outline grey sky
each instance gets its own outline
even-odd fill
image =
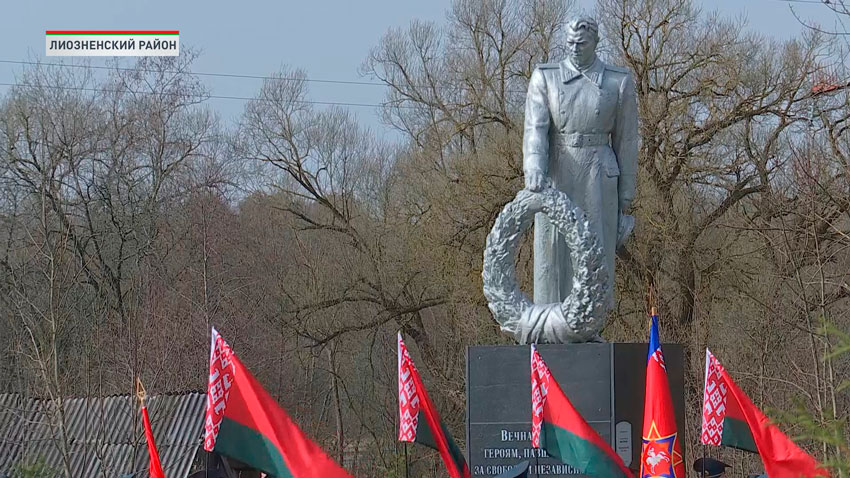
[[[58,58],[44,56],[44,31],[50,29],[133,30],[180,29],[181,46],[189,45],[203,50],[193,69],[199,72],[269,75],[284,64],[305,69],[312,79],[359,80],[357,69],[371,48],[390,26],[406,26],[414,18],[443,21],[451,0],[288,0],[275,2],[254,0],[231,1],[115,0],[42,1],[6,0],[3,6],[3,27],[0,31],[0,60],[42,60],[54,63]],[[798,34],[802,28],[789,10],[790,5],[802,16],[830,27],[835,21],[825,6],[803,0],[704,0],[703,10],[717,10],[726,15],[747,17],[753,29],[783,39]],[[310,87],[312,100],[355,103],[379,103],[383,97],[383,88],[375,86],[349,85],[329,85],[313,83]],[[204,81],[215,95],[251,97],[257,90],[261,80],[205,77]],[[209,104],[230,122],[239,116],[243,102],[237,100],[212,99]],[[20,76],[22,65],[0,63],[0,83],[12,83]],[[352,108],[369,125],[381,129],[374,108]],[[579,0],[579,7],[592,12],[594,0]],[[104,64],[102,59],[93,58],[92,65]],[[9,88],[0,86],[0,94]]]

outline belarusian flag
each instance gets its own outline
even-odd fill
[[[718,446],[723,445],[759,453],[764,464],[767,475],[771,478],[804,478],[829,475],[816,460],[801,449],[761,412],[735,383],[716,358],[707,349],[701,443]]]
[[[614,451],[583,418],[574,407],[559,386],[533,344],[531,348],[532,427],[532,447],[545,449],[547,453],[576,468],[583,474],[594,475],[610,478],[632,477],[621,459]]]
[[[204,448],[235,459],[276,478],[349,478],[349,474],[332,460],[313,442],[306,436],[250,373],[215,329],[212,329],[212,340]]]
[[[683,459],[680,435],[678,433],[664,357],[659,337],[658,320],[653,307],[647,361],[640,475],[641,478],[685,478],[685,467]]]
[[[399,397],[399,441],[419,443],[439,451],[450,476],[454,478],[470,478],[470,472],[463,455],[437,413],[436,409],[430,399],[414,364],[399,332],[398,337],[398,375]]]

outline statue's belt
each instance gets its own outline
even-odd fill
[[[610,136],[608,133],[561,133],[559,135],[565,146],[578,148],[585,147],[608,145],[610,144],[609,140]]]

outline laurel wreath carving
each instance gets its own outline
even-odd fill
[[[603,252],[584,212],[570,200],[566,194],[556,189],[548,188],[540,192],[520,191],[514,200],[504,206],[486,240],[483,268],[483,289],[490,310],[503,331],[513,335],[519,343],[568,342],[585,342],[597,337],[603,326],[607,313],[606,301],[608,272],[604,262]],[[539,212],[544,213],[565,239],[570,250],[574,274],[571,292],[562,303],[539,305],[533,304],[516,284],[515,257],[521,236],[532,224],[534,216]]]

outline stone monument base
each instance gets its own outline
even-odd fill
[[[585,476],[531,446],[530,346],[472,346],[467,349],[467,456],[472,477],[493,477],[525,459],[531,462],[529,477]],[[580,344],[538,345],[538,350],[564,392],[586,421],[608,442],[630,468],[639,469],[647,352],[647,344],[584,343]],[[681,443],[686,443],[684,435],[684,371],[683,348],[677,344],[662,344]]]

